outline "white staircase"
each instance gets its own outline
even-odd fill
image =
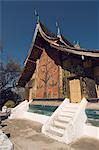
[[[82,136],[83,132],[83,127],[87,117],[86,118],[85,109],[87,102],[85,98],[84,97],[80,103],[70,103],[68,99],[65,99],[62,103],[53,114],[47,122],[43,125],[42,130],[43,133],[48,136],[59,141],[69,144],[70,143],[74,140],[75,140],[79,137]]]

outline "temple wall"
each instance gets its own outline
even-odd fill
[[[93,70],[92,67],[92,62],[89,60],[83,61],[79,58],[75,58],[71,56],[63,55],[62,56],[57,51],[53,53],[52,54],[53,50],[49,49],[51,50],[43,50],[43,52],[40,58],[40,59],[37,60],[36,68],[35,72],[32,77],[28,84],[29,90],[26,91],[30,94],[27,94],[29,99],[34,98],[53,98],[66,97],[70,99],[71,99],[72,102],[80,102],[80,101],[83,97],[90,98],[94,98],[98,97],[99,99],[99,66],[96,66]],[[61,57],[63,61],[61,63]]]
[[[58,65],[55,64],[54,60],[51,59],[47,54],[45,50],[44,50],[42,54],[38,63],[38,69],[36,77],[37,77],[36,82],[36,98],[58,98],[59,94],[58,95],[59,89],[58,91],[59,85],[59,70]]]
[[[94,69],[94,76],[99,76],[99,66],[96,66]]]
[[[92,63],[91,60],[87,60],[83,61],[80,59],[73,58],[70,56],[68,56],[67,59],[65,57],[63,64],[63,73],[64,71],[63,82],[65,78],[65,88],[63,86],[63,92],[64,96],[70,98],[72,102],[73,101],[78,102],[84,97],[89,98],[96,98],[97,96],[99,97],[99,67],[96,67],[93,71],[92,67]],[[98,83],[96,79],[96,78],[98,78]],[[65,91],[64,93],[64,89],[67,89]],[[95,75],[95,80],[94,77],[94,73]],[[98,85],[98,86],[95,86],[95,84]]]

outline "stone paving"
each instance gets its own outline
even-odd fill
[[[77,141],[69,145],[61,143],[47,137],[41,133],[41,130],[42,124],[28,120],[14,119],[12,120],[6,120],[6,121],[2,123],[3,128],[2,129],[8,136],[9,134],[9,139],[10,139],[14,146],[14,150],[99,150],[99,141],[95,139],[88,138],[84,138],[80,139]]]

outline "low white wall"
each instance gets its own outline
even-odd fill
[[[28,112],[29,106],[29,104],[33,101],[26,102],[28,101],[24,101],[17,106],[11,111],[11,117],[10,115],[9,119],[27,119],[32,121],[41,122],[39,123],[44,124],[46,121],[47,123],[47,119],[48,121],[50,117],[48,116],[43,115],[35,113]]]
[[[22,118],[31,120],[32,121],[40,122],[40,123],[44,124],[49,120],[50,116],[47,116],[35,113],[26,112],[24,113]]]
[[[86,125],[85,123],[84,127],[84,131],[83,135],[89,137],[99,139],[99,127],[92,126],[90,125]]]
[[[10,113],[16,113],[14,112],[18,111],[22,110],[26,107],[24,106],[28,104],[27,100],[26,100],[22,102],[10,111],[12,112]]]

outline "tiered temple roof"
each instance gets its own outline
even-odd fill
[[[25,64],[24,69],[19,79],[18,84],[20,86],[24,87],[28,81],[29,81],[32,76],[32,75],[34,72],[36,67],[36,63],[37,59],[39,59],[43,50],[44,50],[44,46],[46,43],[50,45],[50,47],[56,50],[63,52],[65,54],[69,54],[73,55],[86,57],[98,59],[99,61],[99,50],[89,50],[81,48],[75,48],[73,44],[72,44],[60,34],[61,35],[56,35],[52,33],[39,21],[38,21],[36,25],[36,26],[33,38],[31,47],[30,48],[29,52],[24,64]]]

